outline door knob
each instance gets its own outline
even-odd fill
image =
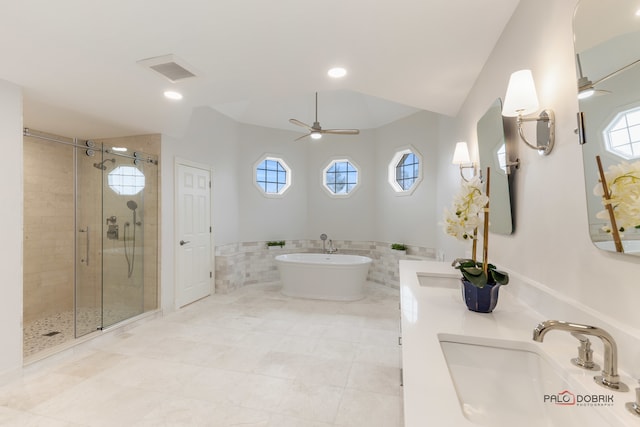
[[[180,240],[180,242],[179,242],[181,246],[182,246],[191,242],[188,241]]]

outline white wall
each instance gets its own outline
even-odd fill
[[[423,111],[376,129],[376,146],[377,156],[375,181],[376,189],[376,206],[377,218],[373,240],[385,242],[399,242],[407,244],[435,248],[437,244],[437,224],[440,214],[436,212],[437,190],[438,147],[440,123],[447,118],[437,114]],[[388,181],[388,167],[396,152],[411,145],[422,157],[423,180],[410,195],[394,191]]]
[[[301,134],[293,132],[242,124],[239,127],[239,138],[238,168],[236,172],[239,194],[239,241],[256,241],[301,239],[305,237],[307,224],[307,173],[306,142],[293,142]],[[263,159],[265,155],[269,155],[282,158],[292,171],[292,185],[282,197],[272,198],[265,197],[255,184],[255,163]]]
[[[375,192],[376,157],[375,148],[375,136],[374,131],[364,130],[358,135],[345,136],[331,135],[325,137],[319,141],[304,141],[307,146],[308,214],[309,221],[306,238],[311,239],[319,239],[320,234],[326,233],[329,239],[340,240],[371,240],[374,232],[376,213],[374,208]],[[359,174],[359,186],[347,198],[339,198],[331,197],[322,187],[322,171],[335,158],[347,158],[354,162],[360,169]]]
[[[640,276],[640,259],[597,251],[590,241],[587,221],[582,154],[574,131],[578,108],[573,46],[572,17],[576,2],[572,0],[522,0],[501,37],[458,116],[457,134],[460,139],[475,140],[475,125],[492,100],[499,96],[504,97],[510,73],[523,68],[531,68],[536,82],[540,105],[554,110],[556,114],[556,147],[548,157],[542,157],[518,141],[518,155],[522,164],[515,177],[516,199],[515,212],[517,223],[515,234],[509,236],[490,235],[490,260],[530,280],[547,286],[572,299],[628,325],[637,328],[640,323],[640,310],[636,307],[640,297],[640,287],[636,278]],[[454,140],[441,142],[441,164],[445,164],[453,150]],[[513,124],[507,133],[513,134]]]
[[[337,240],[367,240],[394,241],[430,247],[436,247],[437,237],[435,224],[438,220],[436,210],[438,143],[442,123],[451,123],[453,119],[429,112],[421,112],[374,130],[364,130],[357,136],[326,136],[320,141],[304,140],[293,142],[299,133],[244,124],[237,124],[237,168],[234,175],[237,181],[238,241],[253,241],[291,239],[317,239],[322,232]],[[423,181],[411,196],[397,196],[387,182],[387,166],[397,150],[411,145],[423,155],[425,173]],[[282,198],[265,198],[255,185],[255,165],[265,154],[283,158],[292,170],[293,184]],[[360,167],[360,185],[349,198],[332,198],[322,187],[322,170],[333,158],[349,158]],[[211,130],[209,123],[194,120],[192,133],[206,133]],[[215,194],[216,199],[228,208],[233,199]],[[185,143],[194,144],[191,139],[185,138]],[[206,158],[206,153],[201,153],[199,158]],[[225,223],[217,223],[224,228]]]
[[[236,172],[237,168],[237,123],[225,116],[207,107],[194,109],[187,133],[180,139],[167,136],[162,136],[161,151],[161,270],[161,308],[166,311],[172,311],[174,307],[175,270],[174,265],[175,250],[178,239],[174,233],[174,162],[177,157],[213,167],[213,226],[214,244],[219,245],[238,241],[238,189]]]
[[[0,286],[0,338],[2,342],[0,354],[0,377],[18,370],[22,365],[22,305],[23,227],[23,186],[22,113],[22,93],[19,87],[8,82],[0,80],[0,142],[3,153],[0,159],[0,177],[2,184],[2,201],[3,207],[0,211],[0,223],[5,225],[3,233],[3,244],[0,248],[0,271],[2,275],[2,286]]]
[[[462,181],[458,167],[452,164],[452,160],[456,142],[464,141],[471,145],[473,142],[466,134],[456,127],[456,120],[441,120],[438,137],[439,145],[437,164],[437,174],[436,215],[440,223],[443,219],[444,208],[450,208],[452,203],[453,197],[459,189]],[[456,258],[466,256],[471,257],[471,245],[448,236],[440,225],[436,231],[437,246],[445,260],[450,261]],[[475,154],[470,145],[470,153],[473,162]],[[465,170],[465,176],[468,176],[469,170]]]

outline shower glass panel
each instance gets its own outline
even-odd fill
[[[107,168],[104,172],[103,189],[103,212],[105,219],[103,223],[104,230],[103,277],[103,326],[106,327],[140,314],[144,312],[144,228],[145,211],[144,207],[146,182],[144,166],[142,162],[107,153],[105,158],[114,160],[106,162]]]
[[[23,285],[23,326],[24,330],[23,345],[25,357],[74,339],[74,286],[75,264],[75,240],[76,230],[74,218],[75,206],[75,160],[74,153],[76,149],[68,145],[59,144],[40,139],[24,137],[24,207],[23,256],[24,262]]]
[[[93,142],[58,136],[25,129],[24,138],[24,250],[23,302],[24,356],[28,358],[86,335],[156,309],[158,305],[158,165],[157,157],[134,149],[159,151],[159,135],[146,135],[116,138]],[[121,148],[124,152],[116,152],[115,147]]]
[[[89,149],[75,148],[76,177],[75,184],[75,236],[76,241],[75,250],[75,336],[79,337],[100,329],[102,325],[102,300],[101,285],[102,263],[102,192],[103,170],[104,164],[101,152]]]

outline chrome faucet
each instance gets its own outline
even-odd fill
[[[591,343],[589,339],[583,335],[579,333],[575,332],[571,332],[571,335],[575,337],[580,342],[580,346],[578,348],[578,357],[570,360],[575,365],[583,369],[590,370],[600,370],[600,366],[593,362],[593,352],[591,349]]]
[[[636,396],[636,400],[633,402],[629,402],[625,404],[625,406],[629,411],[635,415],[640,417],[640,388],[636,388],[635,390]]]
[[[628,391],[628,387],[620,381],[617,368],[617,347],[613,338],[609,333],[602,329],[594,326],[572,323],[555,320],[548,320],[538,324],[533,331],[533,341],[542,342],[546,333],[552,330],[560,330],[573,333],[598,337],[603,342],[604,350],[604,365],[601,376],[594,377],[595,382],[603,386],[618,391]]]
[[[325,243],[327,239],[327,235],[323,233],[324,234],[321,234],[320,238],[322,241],[322,252],[326,254],[330,254],[334,253],[338,251],[338,249],[333,247],[333,244],[331,239],[329,239],[329,249],[326,249],[326,245]]]

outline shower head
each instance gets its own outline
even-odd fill
[[[128,201],[127,202],[127,207],[132,210],[134,211],[136,210],[138,206],[136,202],[134,200],[130,200]]]
[[[115,165],[115,159],[113,158],[107,158],[109,159],[104,159],[103,161],[98,163],[95,163],[92,165],[98,169],[105,170],[108,168],[104,165],[105,162],[110,161],[114,163]]]

